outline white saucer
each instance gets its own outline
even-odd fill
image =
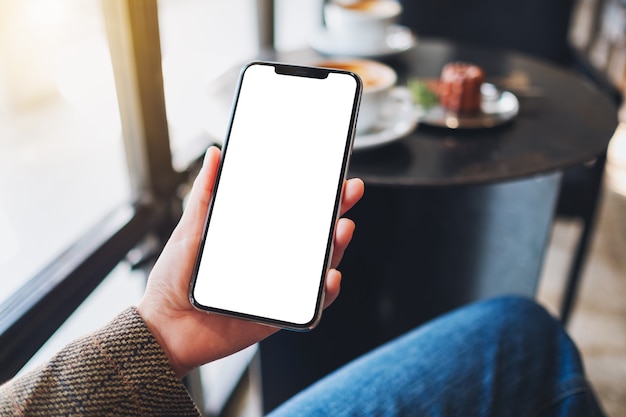
[[[375,58],[389,56],[401,53],[411,49],[416,45],[417,39],[410,29],[404,26],[394,25],[389,27],[387,35],[383,42],[377,45],[373,45],[368,43],[357,44],[352,40],[338,38],[329,33],[326,28],[322,28],[312,36],[309,42],[312,48],[323,54],[333,56]]]
[[[438,105],[422,110],[422,114],[420,118],[420,122],[427,125],[452,129],[471,129],[490,128],[498,126],[508,122],[516,117],[519,111],[519,102],[515,95],[509,91],[503,90],[490,83],[482,83],[481,90],[482,97],[480,110],[476,114],[466,115],[461,115],[447,111],[442,106]]]
[[[409,134],[416,128],[420,113],[415,107],[413,103],[410,91],[403,87],[398,87],[391,91],[391,99],[380,120],[375,127],[363,133],[357,132],[354,140],[353,151],[375,148],[395,141],[403,138]]]

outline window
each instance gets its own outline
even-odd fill
[[[163,62],[164,84],[171,143],[175,167],[180,169],[209,142],[222,142],[227,126],[235,82],[227,83],[229,89],[223,90],[219,80],[227,71],[235,69],[258,56],[258,39],[257,2],[253,0],[231,0],[227,2],[196,0],[160,0],[159,5],[159,19]],[[306,48],[308,36],[321,25],[322,0],[276,1],[276,46],[278,50],[285,51]]]
[[[0,303],[116,206],[129,198],[128,176],[125,162],[115,90],[100,0],[5,0],[0,3],[0,265],[2,284],[0,288]]]
[[[271,1],[235,0],[228,2],[208,2],[204,0],[159,0],[134,0],[0,0],[0,284],[0,381],[13,376],[85,299],[78,311],[92,311],[109,293],[112,284],[121,292],[126,284],[136,291],[138,280],[125,281],[125,277],[136,276],[127,263],[118,263],[149,235],[157,247],[178,216],[170,210],[179,202],[178,188],[188,177],[190,165],[214,139],[221,142],[229,111],[210,106],[215,95],[210,88],[226,71],[258,56],[257,2],[269,5]],[[322,0],[277,1],[276,42],[282,50],[306,47],[306,31],[319,26]],[[78,321],[70,317],[71,332],[61,329],[60,334],[80,334],[91,329],[73,326]],[[167,116],[162,110],[163,86]],[[94,314],[112,316],[111,309]],[[109,277],[85,300],[111,270]],[[49,348],[62,339],[54,337]],[[227,93],[228,108],[233,94]],[[156,32],[157,10],[160,29]],[[160,83],[161,65],[164,83]]]

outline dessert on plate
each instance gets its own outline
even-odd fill
[[[443,67],[437,87],[437,93],[440,105],[448,111],[467,114],[477,113],[480,109],[482,98],[481,87],[484,82],[485,77],[483,69],[476,65],[464,62],[452,62],[447,64]]]

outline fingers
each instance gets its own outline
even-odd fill
[[[342,215],[354,206],[362,197],[364,193],[364,184],[362,180],[358,178],[346,180],[344,186],[342,200],[341,211],[340,211]]]
[[[208,207],[213,189],[219,163],[221,153],[219,149],[215,147],[211,147],[207,149],[201,170],[195,180],[188,201],[189,205],[196,205],[198,204],[204,207]]]
[[[332,256],[331,267],[327,274],[325,284],[325,290],[324,309],[330,305],[335,301],[339,294],[342,276],[340,271],[336,269],[340,262],[348,245],[352,238],[355,227],[355,223],[349,219],[342,218],[338,221],[335,233],[335,238],[334,251]]]
[[[324,309],[331,305],[337,298],[340,292],[341,281],[342,277],[341,273],[335,269],[330,269],[328,272],[325,283],[325,294],[324,303],[323,307]]]
[[[325,282],[325,291],[324,308],[330,306],[338,297],[340,290],[342,275],[336,268],[337,268],[353,236],[355,228],[355,224],[352,220],[344,218],[340,218],[336,225],[334,243],[334,249],[331,262],[331,269],[328,271]],[[364,184],[361,179],[355,178],[346,181],[343,192],[341,211],[342,215],[354,206],[362,197],[364,193]]]
[[[193,185],[188,198],[184,212],[179,225],[182,228],[195,228],[201,231],[210,201],[216,177],[221,153],[219,149],[215,147],[210,147],[206,152],[202,168],[194,181]],[[188,229],[185,233],[189,233]]]
[[[186,205],[186,209],[181,220],[182,226],[193,227],[197,227],[198,222],[204,223],[204,218],[208,209],[216,177],[221,153],[219,149],[215,147],[210,147],[207,151],[204,160],[203,167],[195,180]],[[361,198],[364,193],[364,185],[362,180],[357,178],[347,180],[344,185],[341,209],[340,211],[342,215],[355,205]]]
[[[213,190],[219,164],[221,153],[217,147],[210,147],[206,153],[203,166],[194,182],[182,217],[179,225],[174,232],[176,238],[184,238],[201,234]],[[331,268],[337,268],[352,237],[355,229],[355,223],[348,219],[341,218],[336,225],[334,248],[331,261]],[[364,182],[360,179],[356,178],[347,180],[344,185],[341,210],[342,215],[356,204],[362,197],[364,193]]]
[[[332,255],[331,268],[337,268],[352,238],[355,228],[355,224],[351,219],[341,218],[337,223],[335,231],[334,250]]]

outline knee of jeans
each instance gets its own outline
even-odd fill
[[[543,307],[534,300],[518,296],[502,296],[484,302],[491,323],[481,328],[485,333],[489,333],[486,338],[508,352],[514,351],[523,352],[525,356],[531,358],[547,372],[559,368],[559,372],[569,375],[580,375],[583,371],[580,355],[577,347],[560,322]]]
[[[561,331],[561,327],[556,319],[534,300],[522,296],[512,295],[508,295],[486,300],[484,306],[488,314],[491,318],[491,325],[496,327],[498,331],[502,332],[517,333],[530,333],[538,337],[556,333]]]

